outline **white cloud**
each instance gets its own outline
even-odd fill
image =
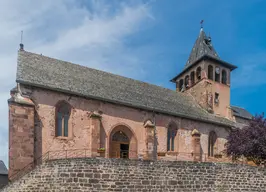
[[[110,1],[56,0],[35,1],[29,0],[2,0],[0,3],[0,40],[1,44],[0,49],[0,149],[0,159],[3,159],[7,164],[8,128],[8,117],[7,100],[9,97],[9,90],[15,86],[15,80],[17,52],[20,41],[20,31],[23,30],[24,34],[23,40],[26,50],[70,61],[120,74],[138,78],[145,73],[140,69],[147,59],[145,53],[135,52],[125,46],[125,40],[126,38],[139,33],[147,27],[155,20],[152,15],[148,4],[144,4],[139,1]]]

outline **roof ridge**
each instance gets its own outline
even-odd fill
[[[247,110],[245,108],[238,106],[234,105],[230,105],[231,107],[235,107],[243,109]]]

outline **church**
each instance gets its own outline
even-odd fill
[[[176,91],[121,76],[26,51],[21,43],[18,53],[16,81],[17,86],[10,91],[11,97],[8,101],[9,111],[9,176],[14,174],[30,163],[35,162],[46,153],[50,154],[49,158],[62,158],[75,157],[75,151],[80,151],[87,157],[120,158],[151,160],[161,159],[166,160],[215,161],[222,158],[226,158],[223,152],[225,148],[226,138],[232,129],[245,126],[253,116],[246,110],[230,104],[231,71],[236,70],[236,66],[221,59],[215,50],[210,37],[208,37],[202,27],[183,70],[173,78],[169,77],[172,83],[176,84]]]

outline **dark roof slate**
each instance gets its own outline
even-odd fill
[[[252,119],[253,115],[252,117],[252,114],[245,109],[237,106],[231,106],[231,108],[233,111],[233,115],[239,117],[247,119]]]
[[[222,117],[219,117],[209,113],[200,107],[191,97],[175,91],[158,86],[128,78],[86,67],[59,60],[36,54],[24,51],[19,51],[17,73],[17,82],[24,84],[48,89],[68,93],[86,97],[124,105],[142,109],[150,110],[166,114],[188,118],[228,126],[233,126],[234,122]]]
[[[211,42],[211,38],[206,36],[205,32],[204,32],[203,28],[201,28],[200,33],[192,49],[189,57],[185,65],[185,68],[189,67],[191,65],[196,61],[205,55],[207,55],[217,59],[219,59],[219,57],[213,46]]]
[[[3,161],[1,159],[0,162],[0,175],[8,175],[8,170],[5,165]]]

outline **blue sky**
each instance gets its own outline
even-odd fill
[[[204,29],[206,33],[211,35],[213,44],[220,58],[239,67],[232,73],[231,92],[231,103],[245,108],[254,114],[264,112],[266,105],[263,99],[266,92],[266,40],[265,36],[266,32],[266,1],[260,0],[226,1],[196,0],[100,0],[56,0],[37,1],[27,0],[1,0],[0,5],[0,40],[1,44],[0,49],[0,158],[7,163],[8,147],[8,115],[7,100],[9,96],[9,90],[15,86],[16,63],[18,46],[20,42],[20,30],[25,31],[23,40],[26,50],[61,59],[103,70],[173,89],[176,86],[168,81],[181,71],[186,61],[200,29],[200,20],[204,19]]]

